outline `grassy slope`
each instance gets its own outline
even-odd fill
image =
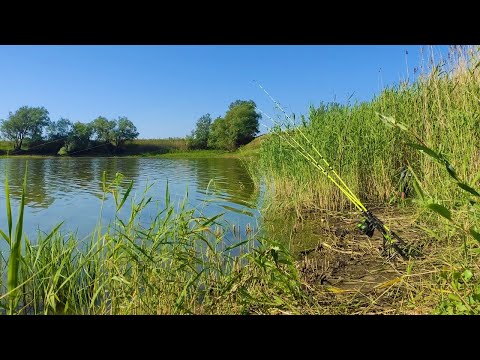
[[[261,135],[253,140],[249,143],[245,145],[240,147],[237,151],[232,152],[220,150],[199,150],[185,151],[171,152],[159,155],[160,157],[171,158],[226,158],[233,157],[237,158],[240,157],[245,158],[250,157],[254,157],[259,155],[260,148],[262,143],[268,135]]]
[[[406,144],[412,140],[396,129],[385,126],[377,113],[393,117],[414,131],[427,143],[445,153],[457,170],[460,177],[471,182],[480,171],[480,101],[480,66],[473,72],[466,69],[464,60],[460,59],[450,64],[433,68],[429,74],[419,77],[413,84],[404,84],[384,90],[374,101],[348,106],[329,104],[311,110],[307,125],[301,129],[354,192],[364,201],[381,203],[396,202],[400,199],[403,190],[413,196],[411,178],[407,170],[411,166],[430,195],[447,205],[456,201],[461,192],[455,184],[443,176],[443,169],[428,158]],[[261,149],[260,156],[268,182],[275,184],[276,198],[285,200],[286,207],[318,206],[335,210],[349,208],[349,203],[332,183],[324,180],[324,176],[294,151],[279,136],[271,136]],[[480,60],[480,55],[472,50],[468,60],[472,69]],[[296,130],[292,130],[290,135],[309,149],[309,146]]]
[[[479,49],[471,47],[462,53],[452,52],[446,64],[433,66],[428,73],[418,77],[415,82],[386,89],[374,101],[348,106],[329,104],[311,110],[307,125],[301,129],[309,140],[340,174],[349,187],[365,202],[383,205],[398,204],[407,207],[416,196],[408,166],[412,168],[424,190],[425,200],[416,198],[413,208],[419,213],[397,225],[392,219],[384,219],[388,225],[394,224],[395,231],[414,231],[417,235],[406,239],[421,247],[425,258],[410,260],[408,264],[386,263],[397,275],[376,292],[368,294],[361,291],[360,297],[371,301],[370,309],[379,305],[383,289],[391,294],[390,305],[395,304],[423,312],[480,314],[480,288],[479,245],[469,229],[480,231],[480,216],[478,204],[468,202],[474,193],[465,193],[447,173],[445,167],[406,144],[419,142],[396,128],[388,128],[376,113],[392,117],[409,128],[429,146],[445,155],[456,169],[458,177],[479,191],[480,185],[480,58]],[[260,153],[262,172],[267,184],[271,185],[272,213],[287,209],[296,209],[298,215],[293,234],[304,226],[303,220],[312,209],[351,210],[351,204],[325,176],[291,149],[281,137],[273,134],[262,146]],[[357,254],[359,249],[346,249],[344,236],[339,236],[331,247],[336,254]],[[449,209],[443,212],[450,222],[424,206],[431,202],[442,204]],[[308,143],[297,130],[290,128],[289,136],[308,148]],[[329,263],[322,260],[316,265],[320,270]],[[407,193],[407,201],[401,201],[402,191]],[[368,247],[372,242],[368,239],[361,248]],[[342,259],[329,262],[335,267]],[[311,147],[309,152],[321,162]],[[343,218],[359,217],[350,213]],[[368,262],[361,260],[362,266],[370,266]],[[323,212],[319,217],[322,222],[325,217]],[[332,232],[331,227],[320,231]],[[321,246],[319,252],[325,252]]]
[[[20,236],[8,239],[10,244],[20,244],[23,252],[14,252],[14,245],[9,252],[8,265],[2,261],[0,265],[0,279],[9,278],[8,284],[0,281],[0,313],[41,314],[230,314],[301,312],[300,304],[309,300],[303,294],[290,255],[284,251],[282,245],[261,239],[247,231],[243,243],[233,251],[244,255],[237,256],[228,249],[224,237],[228,227],[221,228],[218,217],[207,218],[185,206],[187,199],[182,205],[168,202],[165,208],[148,224],[137,225],[140,214],[150,200],[144,197],[132,204],[129,222],[117,219],[106,229],[93,229],[92,238],[78,239],[74,234],[65,237],[55,228],[50,235],[39,234],[31,243],[21,236],[21,217],[18,228]],[[119,195],[118,178],[111,183],[104,183],[105,192]],[[124,203],[116,202],[117,213]],[[257,248],[256,252],[249,251],[254,244]],[[276,297],[282,301],[270,301]],[[10,197],[7,189],[6,198]],[[166,199],[170,198],[167,190]]]

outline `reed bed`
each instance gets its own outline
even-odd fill
[[[406,144],[404,135],[383,125],[377,113],[390,116],[413,129],[428,143],[440,149],[454,164],[461,177],[471,182],[480,170],[480,63],[479,49],[475,47],[454,47],[447,58],[435,61],[431,57],[427,64],[421,65],[416,79],[413,83],[404,82],[396,86],[384,89],[381,94],[369,102],[343,105],[336,103],[322,104],[316,108],[312,106],[307,117],[296,120],[296,124],[282,129],[302,144],[307,144],[299,131],[305,134],[360,199],[368,203],[398,203],[402,198],[402,192],[412,196],[409,166],[414,170],[426,191],[439,201],[446,204],[455,202],[460,190],[448,181],[443,181],[442,169]],[[277,132],[273,132],[263,143],[260,152],[260,157],[264,175],[274,191],[272,195],[277,199],[277,204],[290,209],[308,208],[313,206],[332,210],[351,209],[351,203],[306,160],[296,154]]]
[[[294,148],[308,149],[311,143],[318,151],[318,158],[325,157],[340,176],[365,204],[382,206],[397,205],[409,208],[414,212],[414,220],[408,226],[416,226],[422,230],[422,236],[415,241],[422,244],[424,257],[395,268],[398,274],[396,278],[383,284],[396,293],[379,310],[379,301],[388,291],[370,298],[371,304],[365,308],[358,300],[358,290],[351,298],[345,297],[330,309],[329,313],[368,313],[374,307],[376,313],[447,313],[480,314],[480,273],[478,265],[480,234],[479,190],[480,166],[480,47],[452,47],[446,59],[435,59],[432,52],[426,64],[421,64],[415,81],[384,89],[380,95],[369,102],[345,105],[334,103],[311,107],[309,115],[296,121],[274,120],[272,131],[260,150],[261,169],[256,175],[263,177],[269,186],[270,201],[268,209],[271,213],[295,209],[299,220],[312,211],[325,210],[330,211],[353,210],[355,204],[315,166],[315,162]],[[360,260],[368,268],[369,257]],[[407,225],[400,225],[395,229],[402,229]],[[308,155],[317,156],[310,150]]]
[[[104,201],[116,201],[117,215],[114,222],[105,227],[100,223],[89,238],[80,239],[74,234],[62,234],[60,224],[48,234],[40,234],[34,239],[30,239],[22,231],[24,203],[20,201],[18,221],[14,223],[12,215],[15,211],[8,211],[8,230],[1,235],[10,247],[0,266],[0,305],[4,313],[13,314],[214,314],[297,313],[301,311],[301,303],[305,300],[293,259],[281,243],[261,238],[250,230],[235,233],[236,239],[227,241],[225,237],[228,227],[221,224],[221,214],[206,219],[197,209],[187,207],[188,197],[180,204],[171,204],[167,187],[164,208],[147,224],[139,223],[139,215],[152,200],[145,195],[133,200],[130,195],[131,185],[121,193],[119,185],[123,177],[118,173],[115,180],[108,184],[104,175]],[[130,216],[118,216],[120,209],[130,203]],[[8,179],[6,189],[9,200]],[[6,209],[11,209],[8,199]]]
[[[110,184],[104,179],[105,201],[115,201],[117,211],[130,204],[129,216],[118,216],[106,229],[101,222],[88,239],[78,239],[75,234],[62,234],[60,223],[50,234],[40,234],[32,241],[23,232],[23,201],[19,206],[17,220],[14,224],[6,183],[8,228],[0,234],[11,249],[0,265],[0,306],[6,314],[64,313],[71,314],[381,314],[480,314],[480,271],[479,267],[480,217],[478,206],[480,199],[480,55],[478,47],[453,47],[447,59],[435,60],[431,54],[426,64],[421,64],[416,79],[385,90],[371,102],[344,105],[335,103],[312,107],[309,114],[287,125],[282,121],[277,122],[272,132],[262,139],[258,161],[249,168],[268,185],[269,208],[264,211],[264,216],[274,218],[278,211],[294,210],[296,222],[290,232],[292,239],[301,234],[309,214],[313,214],[317,241],[313,248],[302,250],[297,260],[280,233],[264,231],[262,235],[248,231],[234,242],[226,242],[227,227],[222,226],[220,214],[209,218],[187,206],[187,197],[182,204],[171,204],[167,188],[164,208],[147,224],[139,223],[139,215],[151,201],[145,194],[134,200],[130,194],[131,186],[120,190],[121,174]],[[380,250],[381,237],[360,235],[354,221],[354,203],[306,157],[291,149],[291,141],[306,149],[312,143],[358,198],[370,206],[402,205],[382,215],[386,223],[422,249],[423,257],[404,260],[383,257]],[[342,214],[334,226],[318,226],[318,220],[325,221],[334,211]],[[408,215],[397,215],[398,208],[409,210]]]
[[[164,139],[136,139],[127,145],[125,152],[135,154],[161,154],[171,152],[175,152],[179,151],[182,152],[188,150],[187,142],[185,138],[166,138]]]

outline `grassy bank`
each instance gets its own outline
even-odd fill
[[[165,195],[166,204],[149,223],[139,222],[140,215],[152,200],[144,195],[132,200],[129,187],[119,186],[123,176],[118,175],[111,183],[103,181],[104,201],[116,203],[117,215],[107,228],[101,224],[85,238],[63,233],[60,225],[48,234],[42,233],[30,238],[23,233],[23,204],[22,198],[18,208],[10,212],[10,197],[6,186],[8,229],[2,229],[2,240],[8,242],[9,252],[3,254],[0,265],[0,313],[19,314],[371,314],[479,313],[480,300],[469,301],[469,296],[480,296],[474,273],[467,265],[477,262],[479,254],[469,253],[466,259],[452,232],[441,242],[430,242],[428,232],[418,227],[409,226],[398,232],[405,238],[426,243],[427,259],[405,261],[385,258],[380,252],[382,240],[378,233],[370,239],[358,232],[353,214],[312,212],[299,222],[294,216],[289,220],[285,216],[274,225],[265,223],[263,233],[255,233],[248,229],[231,229],[222,222],[221,215],[206,217],[188,205],[188,198],[177,204],[170,203],[168,188]],[[376,213],[397,229],[401,224],[417,222],[415,211],[392,209],[374,209]],[[421,224],[429,231],[432,224],[424,220]],[[122,207],[130,207],[130,212],[119,215]],[[285,235],[290,233],[290,243],[285,243]],[[312,237],[307,244],[304,234]],[[455,263],[451,259],[465,259]],[[462,305],[464,301],[469,303],[468,307]],[[18,212],[17,221],[12,217]]]
[[[189,150],[187,146],[187,141],[182,138],[158,139],[137,139],[127,143],[120,149],[115,151],[110,147],[92,142],[90,149],[75,152],[68,156],[78,157],[121,156],[128,157],[128,156],[151,157],[180,158],[217,158],[240,157],[250,157],[257,156],[263,137],[260,136],[248,144],[241,147],[237,151],[214,150]],[[12,154],[12,144],[7,141],[0,141],[0,157],[10,156],[31,157],[57,156],[58,147],[51,144],[45,146],[39,145],[34,148],[29,148],[27,143],[21,150]]]
[[[182,152],[187,151],[187,141],[183,138],[167,138],[165,139],[136,139],[123,144],[120,148],[115,150],[110,144],[106,145],[97,141],[90,141],[88,148],[72,152],[69,156],[135,156],[139,155],[148,156],[154,156],[171,152]],[[58,156],[58,151],[63,145],[63,141],[62,140],[30,145],[26,142],[19,151],[13,151],[13,144],[8,141],[0,141],[0,155],[19,156],[32,155],[39,156]]]
[[[167,188],[165,208],[160,210],[151,223],[139,225],[139,216],[152,199],[144,196],[130,203],[129,188],[123,192],[119,190],[120,174],[109,184],[104,179],[105,201],[114,201],[118,212],[124,206],[130,205],[130,215],[116,218],[106,229],[99,226],[87,239],[79,239],[73,234],[63,235],[59,226],[49,234],[40,234],[34,239],[27,238],[22,230],[23,220],[23,195],[18,209],[19,215],[16,224],[8,210],[8,228],[1,234],[10,251],[0,265],[0,307],[9,314],[205,314],[295,313],[300,311],[299,303],[306,301],[292,260],[281,244],[260,238],[248,229],[240,239],[238,232],[234,232],[235,241],[226,241],[225,236],[229,229],[223,226],[219,215],[208,218],[187,206],[187,198],[180,204],[171,204]],[[7,184],[7,209],[10,209],[9,196]]]
[[[261,145],[264,140],[269,135],[263,135],[256,138],[249,143],[241,147],[235,151],[213,150],[200,150],[178,151],[174,151],[167,153],[159,155],[159,157],[170,158],[254,158],[258,157]]]
[[[386,218],[385,222],[422,250],[424,257],[420,259],[411,259],[406,263],[386,262],[395,275],[383,278],[384,284],[377,283],[374,291],[357,290],[346,300],[348,304],[358,304],[359,298],[370,302],[370,310],[385,300],[382,289],[387,293],[393,291],[393,296],[384,304],[390,313],[397,313],[392,304],[400,304],[408,309],[422,309],[420,313],[461,313],[474,314],[480,312],[480,270],[478,263],[480,233],[480,213],[478,208],[480,171],[480,55],[477,47],[452,50],[447,59],[420,65],[424,68],[413,83],[405,82],[397,86],[386,89],[372,101],[353,105],[327,104],[312,108],[306,119],[293,125],[287,120],[277,126],[260,150],[261,175],[270,189],[270,213],[295,209],[297,216],[292,228],[292,239],[312,235],[312,231],[303,229],[310,213],[318,214],[316,232],[326,234],[333,229],[319,225],[329,214],[322,211],[349,211],[354,209],[351,203],[327,177],[291,147],[285,138],[310,151],[311,155],[319,161],[321,153],[365,204],[409,209],[412,213],[400,223],[394,218]],[[321,277],[330,271],[334,273],[333,279],[347,267],[353,272],[361,264],[369,273],[356,278],[344,272],[336,288],[339,293],[350,293],[348,278],[358,284],[380,271],[375,264],[379,254],[374,248],[379,245],[371,239],[364,243],[354,233],[354,229],[337,225],[331,243],[320,240],[307,258],[306,269]],[[340,216],[344,224],[349,219],[359,219],[358,212],[347,212]],[[333,249],[334,257],[326,257],[326,249]],[[344,304],[338,304],[331,311],[339,310]],[[309,145],[314,143],[319,155]],[[355,305],[349,310],[356,313]]]
[[[439,149],[452,161],[460,177],[472,182],[480,170],[480,80],[479,53],[472,47],[465,53],[452,53],[449,61],[443,64],[437,64],[418,76],[415,82],[402,84],[385,90],[372,101],[353,105],[325,104],[311,109],[304,124],[299,125],[308,138],[329,161],[352,190],[365,202],[391,203],[400,201],[402,191],[413,197],[409,165],[414,171],[428,194],[446,204],[454,204],[461,191],[453,184],[442,176],[443,169],[417,151],[406,144],[409,140],[400,131],[385,127],[377,113],[392,117],[415,131],[427,143]],[[324,180],[323,175],[297,154],[278,136],[273,134],[261,147],[260,156],[267,182],[275,185],[275,196],[289,208],[295,208],[315,206],[334,210],[350,208],[348,200],[343,197],[332,183]],[[306,145],[306,141],[293,126],[287,131],[300,143]]]
[[[165,195],[166,204],[149,223],[139,223],[139,217],[152,200],[143,194],[134,199],[129,196],[131,187],[119,186],[123,177],[119,174],[109,183],[103,176],[104,202],[115,202],[117,213],[114,221],[104,227],[99,216],[99,226],[86,239],[63,233],[60,225],[48,234],[42,233],[30,238],[23,233],[23,222],[30,220],[23,217],[23,194],[16,209],[10,209],[11,196],[6,185],[8,228],[2,230],[2,240],[8,243],[9,253],[4,253],[0,265],[0,313],[17,314],[308,314],[429,313],[439,304],[431,283],[422,278],[422,288],[414,278],[430,271],[424,263],[400,263],[393,269],[390,262],[379,254],[379,237],[366,243],[359,233],[354,232],[355,224],[351,222],[344,228],[339,242],[338,227],[345,227],[344,220],[333,214],[314,214],[326,220],[321,226],[314,222],[314,227],[322,233],[320,239],[297,251],[295,259],[288,245],[283,242],[283,230],[277,227],[274,232],[255,233],[248,229],[231,229],[224,224],[220,214],[209,218],[188,205],[188,198],[177,204],[171,203],[167,187]],[[348,289],[337,284],[342,277],[351,281]],[[411,215],[397,213],[396,217],[402,222]],[[290,232],[293,224],[282,221],[286,232]],[[130,207],[130,212],[119,215],[122,207]],[[358,262],[368,262],[368,266],[358,266]],[[392,218],[392,214],[382,213],[383,217]],[[11,215],[18,212],[17,221]]]
[[[186,139],[182,138],[173,138],[169,139],[138,139],[134,140],[126,145],[122,155],[128,156],[131,155],[141,155],[145,156],[163,154],[171,152],[180,152],[187,151],[187,143]]]

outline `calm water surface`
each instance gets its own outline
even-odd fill
[[[25,217],[25,230],[31,237],[38,230],[46,232],[64,220],[63,231],[77,231],[80,237],[88,236],[93,230],[99,218],[102,198],[102,171],[107,171],[107,179],[113,179],[117,171],[124,175],[124,189],[130,180],[135,181],[131,194],[139,199],[149,183],[153,184],[147,194],[154,199],[142,216],[142,221],[148,221],[165,203],[165,193],[167,181],[172,202],[179,203],[184,199],[188,189],[188,206],[201,209],[209,217],[225,211],[223,219],[228,223],[243,226],[249,225],[257,227],[259,193],[242,162],[237,159],[162,159],[140,158],[38,158],[28,160],[28,172]],[[26,160],[25,158],[0,159],[0,228],[7,231],[4,182],[6,171],[8,174],[14,220],[15,225]],[[104,204],[103,218],[106,223],[114,217],[114,202],[110,195]],[[129,212],[129,206],[124,206],[123,213]],[[0,248],[4,248],[3,240]]]

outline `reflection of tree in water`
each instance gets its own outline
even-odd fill
[[[197,184],[198,191],[205,194],[215,192],[223,199],[236,204],[254,208],[258,196],[258,192],[253,181],[241,160],[232,158],[233,159],[199,159],[193,160],[196,162]]]
[[[100,199],[102,198],[102,171],[107,170],[107,181],[114,179],[117,171],[125,175],[124,180],[119,187],[126,189],[131,179],[136,180],[139,174],[139,160],[134,158],[130,159],[102,158],[56,158],[54,159],[28,159],[27,190],[25,197],[26,206],[46,208],[50,206],[58,196],[66,196],[80,191],[89,193]],[[8,173],[10,194],[12,198],[19,200],[21,196],[26,159],[11,159],[4,159]],[[5,177],[3,172],[0,178],[2,195],[4,195],[4,181]]]
[[[140,160],[137,158],[97,158],[95,159],[88,159],[92,165],[92,172],[94,175],[94,179],[92,183],[96,184],[95,196],[101,199],[103,194],[102,177],[103,172],[106,171],[106,176],[107,184],[112,182],[115,178],[116,173],[120,173],[124,176],[123,180],[119,185],[120,189],[125,190],[127,189],[131,180],[133,180],[135,185],[139,176],[140,171]]]
[[[131,180],[137,185],[144,178],[148,178],[150,183],[162,183],[167,178],[177,183],[182,184],[194,177],[201,200],[208,199],[217,199],[221,200],[218,205],[223,206],[228,210],[239,211],[253,209],[258,198],[258,192],[248,172],[242,162],[237,159],[204,159],[174,160],[151,162],[147,159],[131,158],[49,158],[45,159],[28,159],[27,191],[25,199],[28,207],[48,208],[57,199],[68,198],[70,202],[74,202],[78,193],[94,195],[98,199],[102,199],[102,172],[106,171],[108,183],[114,179],[117,172],[121,173],[125,176],[120,186],[122,192],[126,190]],[[20,199],[26,160],[22,158],[10,158],[0,160],[2,170],[7,168],[8,172],[11,197],[16,201]],[[0,199],[4,199],[4,187],[5,171],[0,171]],[[140,167],[142,161],[146,162],[140,174]]]
[[[49,187],[52,192],[61,192],[67,194],[80,189],[91,193],[95,193],[95,188],[93,187],[94,173],[91,159],[78,159],[60,158],[58,159],[52,159],[47,179]]]
[[[47,170],[49,164],[47,159],[29,159],[28,163],[27,184],[25,198],[25,203],[27,206],[34,207],[46,208],[52,204],[54,200],[53,194],[49,193],[47,188],[45,179]],[[21,197],[23,182],[25,171],[26,159],[7,159],[5,163],[8,173],[9,187],[11,199],[19,200]],[[4,188],[4,176],[2,179],[2,188]]]

